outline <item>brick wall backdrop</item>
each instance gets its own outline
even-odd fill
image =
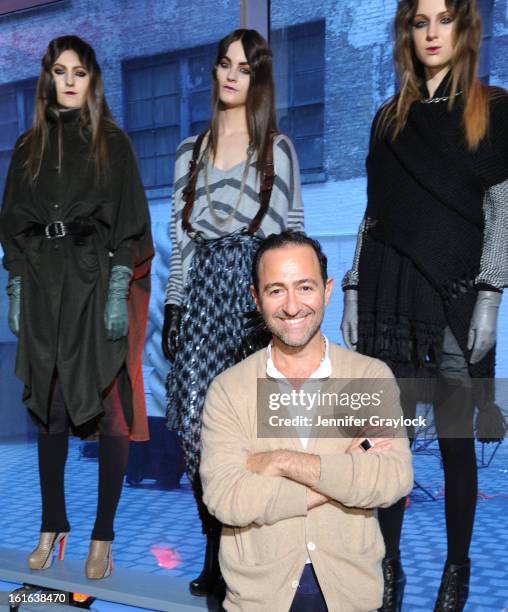
[[[77,34],[92,44],[102,68],[108,101],[116,119],[121,125],[123,120],[122,99],[121,61],[129,58],[160,53],[177,49],[192,47],[207,42],[214,42],[236,27],[240,19],[238,0],[104,0],[64,0],[59,3],[0,17],[0,84],[38,76],[40,61],[50,39],[65,34]]]
[[[324,0],[317,2],[310,0],[273,0],[272,5],[272,27],[276,28],[311,20],[326,19],[326,44],[325,57],[326,77],[325,81],[326,165],[330,179],[343,180],[363,175],[365,155],[371,120],[378,106],[393,92],[394,80],[391,59],[391,24],[396,7],[396,0]]]

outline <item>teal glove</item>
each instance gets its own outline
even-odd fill
[[[118,265],[112,268],[110,276],[107,300],[105,308],[104,321],[108,340],[116,341],[126,336],[128,332],[128,313],[127,302],[130,280],[133,274],[131,269],[125,266]]]
[[[20,326],[20,312],[21,290],[21,276],[17,276],[10,279],[7,285],[7,294],[9,298],[8,324],[10,329],[15,336],[19,336]]]

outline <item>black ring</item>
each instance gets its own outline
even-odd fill
[[[360,444],[360,445],[365,452],[366,452],[371,448],[374,446],[368,438],[365,438]]]

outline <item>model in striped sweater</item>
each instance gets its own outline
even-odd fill
[[[218,550],[222,525],[209,514],[202,500],[202,489],[199,477],[201,418],[206,391],[212,379],[257,347],[250,342],[246,314],[256,310],[249,291],[252,258],[261,239],[289,228],[303,230],[303,211],[300,193],[298,161],[290,140],[277,132],[271,53],[266,42],[255,30],[235,30],[220,42],[213,74],[212,115],[209,129],[202,135],[188,138],[179,145],[176,156],[171,223],[172,250],[165,304],[165,317],[162,338],[163,352],[172,365],[167,381],[168,403],[168,426],[180,432],[188,475],[192,485],[207,542],[205,563],[202,574],[190,583],[191,594],[208,596],[219,582]]]

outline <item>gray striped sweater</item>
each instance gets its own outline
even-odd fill
[[[263,238],[273,233],[279,233],[285,229],[303,230],[304,223],[303,206],[301,198],[299,166],[294,147],[287,136],[279,134],[274,141],[273,152],[275,178],[269,208],[261,223],[256,235]],[[182,197],[182,192],[188,180],[189,164],[197,135],[183,141],[179,146],[176,153],[171,222],[171,238],[172,248],[169,265],[169,274],[164,303],[178,305],[182,303],[189,266],[195,249],[193,238],[183,230],[181,220],[184,203]],[[195,199],[190,221],[195,232],[199,231],[204,239],[214,239],[247,227],[259,209],[259,195],[260,179],[257,175],[255,165],[256,160],[253,156],[249,169],[243,194],[237,210],[227,223],[218,225],[209,209],[204,182],[203,170],[199,172],[196,186]],[[215,213],[225,217],[234,209],[238,200],[244,168],[243,161],[225,172],[208,163],[209,189]]]
[[[475,280],[475,285],[487,285],[500,291],[508,286],[508,180],[486,189],[483,201],[484,223],[484,238],[479,273]],[[368,219],[364,218],[360,225],[352,268],[346,273],[342,281],[343,289],[358,287],[359,282],[359,263],[364,234],[368,224]]]

